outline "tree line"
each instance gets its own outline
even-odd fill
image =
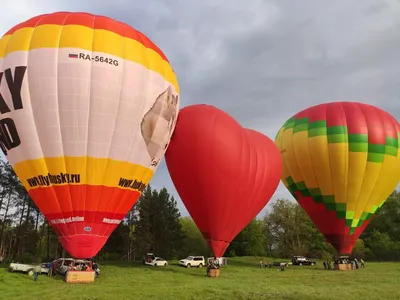
[[[151,252],[166,259],[178,259],[193,255],[213,256],[210,249],[192,219],[181,216],[176,201],[165,188],[157,190],[148,185],[138,201],[111,235],[105,245],[96,257],[99,260],[141,260],[144,254]],[[253,219],[232,242],[226,251],[225,256],[265,256],[279,258],[288,258],[294,255],[304,255],[315,258],[329,259],[337,255],[334,248],[327,242],[305,212],[297,203],[286,199],[280,199],[272,203],[270,210],[260,219]],[[43,261],[68,256],[59,243],[55,233],[26,191],[8,163],[0,160],[0,254],[8,261],[30,262],[39,259]],[[353,255],[369,260],[390,261],[400,260],[400,192],[394,191],[361,236],[353,250]]]

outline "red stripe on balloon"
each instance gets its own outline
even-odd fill
[[[71,256],[81,258],[90,257],[98,253],[106,241],[108,237],[118,225],[115,220],[122,220],[127,213],[137,201],[140,195],[139,191],[102,186],[80,185],[66,185],[62,186],[52,186],[43,188],[31,189],[29,193],[31,197],[49,222],[59,237],[63,246]]]
[[[356,228],[354,233],[350,235],[350,227],[345,225],[345,219],[338,218],[336,211],[329,211],[323,203],[315,203],[311,197],[303,197],[300,192],[295,192],[295,196],[298,202],[324,236],[328,242],[332,244],[338,252],[340,254],[351,254],[353,248],[358,238],[369,223],[373,218],[373,216],[368,220],[364,222],[362,226]]]

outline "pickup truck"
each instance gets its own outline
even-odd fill
[[[11,263],[8,269],[11,272],[22,272],[27,274],[31,277],[34,273],[34,265],[29,264]],[[41,272],[40,274],[44,273],[46,274],[50,271],[48,270],[50,269],[46,268],[46,264],[41,264]]]
[[[293,256],[292,260],[292,264],[295,265],[301,265],[299,266],[306,265],[310,265],[312,266],[316,264],[316,261],[308,258],[304,256]]]

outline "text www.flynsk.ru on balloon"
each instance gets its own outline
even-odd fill
[[[137,190],[140,192],[142,192],[145,190],[146,186],[146,184],[145,184],[141,181],[130,179],[122,178],[121,176],[118,186],[119,186],[123,188],[128,188],[132,189]]]
[[[26,179],[31,188],[32,187],[41,186],[49,186],[52,184],[59,184],[76,183],[80,183],[80,174],[70,174],[66,173],[52,174],[48,173],[47,175],[40,175],[30,178]]]

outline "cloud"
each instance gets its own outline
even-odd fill
[[[214,0],[192,1],[177,0],[131,1],[115,0],[111,2],[70,0],[70,1],[39,0],[11,2],[2,5],[0,31],[4,32],[13,25],[36,14],[58,10],[85,11],[109,16],[127,23],[146,34],[165,52],[177,74],[181,89],[182,106],[198,103],[212,104],[229,113],[245,127],[250,127],[274,138],[281,125],[294,113],[311,105],[323,102],[343,100],[359,101],[378,105],[400,119],[399,96],[400,76],[400,4],[394,1],[374,0],[353,1],[281,0],[218,1]],[[178,198],[163,161],[152,181],[153,186],[158,188],[165,186]],[[281,184],[273,198],[292,198]],[[180,205],[183,214],[187,214],[181,202]]]

